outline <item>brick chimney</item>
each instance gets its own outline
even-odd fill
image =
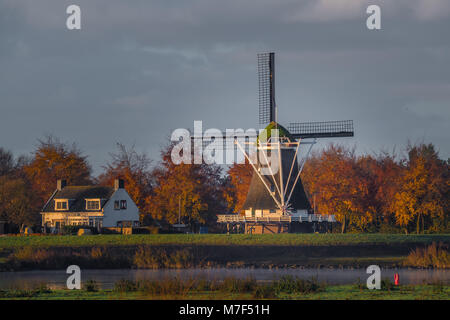
[[[116,190],[120,189],[124,189],[124,180],[122,179],[115,179],[114,182],[114,189]]]
[[[60,191],[65,187],[66,187],[67,183],[66,180],[58,179],[57,182],[57,190]]]

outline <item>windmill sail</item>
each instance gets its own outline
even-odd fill
[[[289,123],[288,129],[292,136],[298,139],[299,138],[305,139],[306,138],[318,138],[341,137],[350,137],[354,136],[353,121],[351,120],[345,120],[343,121],[335,121],[317,122],[295,123]]]
[[[266,124],[276,120],[275,89],[275,76],[274,53],[262,53],[258,55],[258,73],[259,95],[259,124]]]

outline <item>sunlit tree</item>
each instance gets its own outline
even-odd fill
[[[229,209],[234,212],[241,212],[247,196],[253,171],[252,167],[247,161],[243,164],[239,164],[235,163],[229,168],[227,172],[228,176],[228,183],[225,190],[225,195]]]
[[[53,136],[48,136],[44,139],[38,140],[38,144],[32,155],[30,163],[24,166],[23,169],[32,186],[33,191],[41,201],[42,205],[46,201],[55,189],[57,179],[65,179],[69,185],[86,185],[91,183],[91,168],[87,161],[87,157],[83,155],[75,144],[70,145],[62,142],[57,138]]]
[[[162,160],[160,165],[154,170],[155,180],[155,185],[152,196],[147,199],[151,214],[154,218],[166,221],[172,224],[178,222],[180,214],[182,223],[192,224],[199,223],[205,224],[214,221],[217,214],[224,211],[226,207],[225,200],[223,196],[223,180],[221,176],[221,168],[216,165],[198,164],[183,164],[175,165],[171,160],[171,150],[172,146],[169,146],[162,151]]]
[[[120,178],[124,180],[127,191],[140,210],[141,215],[145,215],[149,211],[146,199],[151,195],[152,190],[153,178],[151,164],[152,163],[148,156],[144,153],[139,153],[136,151],[134,145],[128,148],[123,144],[117,142],[117,151],[110,154],[111,160],[103,167],[104,171],[98,178],[98,182],[103,185],[111,186],[116,178]]]
[[[408,145],[408,161],[402,176],[400,178],[399,188],[394,197],[394,207],[396,220],[398,224],[407,228],[415,223],[417,233],[423,232],[431,219],[436,219],[444,223],[448,215],[449,200],[448,196],[449,192],[449,184],[448,173],[449,167],[447,163],[439,159],[438,154],[435,150],[433,144],[421,144],[414,146]]]

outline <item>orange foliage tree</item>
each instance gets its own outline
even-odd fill
[[[399,178],[402,173],[403,167],[400,162],[396,160],[397,157],[395,153],[389,154],[386,152],[381,152],[376,158],[370,157],[373,161],[372,172],[374,177],[375,189],[375,193],[373,194],[374,200],[377,204],[377,210],[379,222],[382,226],[386,226],[393,225],[395,220],[394,211],[395,213],[394,202],[394,198],[399,186]],[[392,227],[386,231],[392,230]]]
[[[432,225],[436,232],[448,223],[449,195],[449,163],[439,159],[438,154],[435,150],[433,145],[420,144],[416,146],[408,145],[408,161],[402,176],[400,178],[400,182],[398,190],[395,194],[393,206],[397,223],[407,229],[411,229],[411,225],[415,222],[416,230],[417,233],[423,232],[426,225]]]
[[[29,186],[24,179],[17,177],[9,177],[5,175],[0,177],[0,219],[18,226],[22,229],[26,225],[35,225],[39,223],[39,216],[33,202],[34,198],[33,193],[29,191]]]
[[[224,211],[226,206],[223,194],[223,180],[221,176],[221,169],[218,165],[196,164],[183,164],[175,165],[171,160],[171,152],[172,146],[170,145],[162,151],[162,163],[154,170],[155,182],[155,186],[151,197],[147,198],[147,202],[152,216],[157,219],[166,221],[171,224],[177,223],[180,215],[182,223],[193,225],[198,223],[205,224],[215,221],[216,214]]]
[[[15,159],[12,153],[0,147],[0,219],[16,226],[22,229],[26,225],[35,225],[39,223],[39,215],[35,204],[36,198],[30,187],[30,185],[24,176],[22,171],[22,167],[25,159],[22,157]]]
[[[376,212],[377,206],[372,197],[374,190],[374,184],[373,177],[371,173],[371,160],[363,158],[358,160],[353,149],[346,148],[335,144],[331,144],[320,153],[314,153],[307,162],[302,173],[302,180],[317,212],[321,214],[334,214],[336,218],[341,224],[341,233],[347,232],[347,228],[350,224],[362,231],[366,230],[367,226],[374,221]]]
[[[241,212],[248,192],[253,171],[252,167],[248,161],[246,160],[244,164],[235,163],[229,168],[227,172],[228,178],[228,183],[225,189],[225,196],[228,205],[229,211],[237,212]]]
[[[115,178],[120,178],[124,180],[126,189],[129,194],[140,210],[141,216],[145,216],[149,211],[148,205],[146,199],[150,196],[152,191],[153,177],[150,166],[151,165],[151,161],[145,153],[137,153],[133,145],[127,149],[125,145],[117,142],[117,153],[110,153],[111,161],[104,166],[104,171],[98,178],[98,182],[103,185],[111,186]]]
[[[69,185],[85,185],[91,183],[91,168],[87,161],[75,144],[70,145],[62,143],[57,137],[49,136],[42,140],[38,140],[38,145],[30,162],[23,167],[26,177],[30,182],[34,193],[40,201],[40,205],[44,204],[55,189],[57,179],[66,179]]]

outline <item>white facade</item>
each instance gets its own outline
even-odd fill
[[[88,226],[97,228],[134,227],[139,226],[139,209],[129,195],[125,189],[123,180],[116,179],[114,187],[90,186],[66,186],[65,180],[58,180],[57,189],[53,194],[44,207],[41,213],[42,219],[42,226],[49,227],[53,230],[59,230],[64,226]]]
[[[138,208],[125,189],[117,189],[112,195],[103,208],[103,216],[102,227],[116,227],[120,226],[122,222],[132,222],[135,227],[139,222],[139,210]],[[119,202],[119,208],[120,208],[120,201],[126,201],[126,209],[120,209],[115,209],[115,205],[118,200]]]

